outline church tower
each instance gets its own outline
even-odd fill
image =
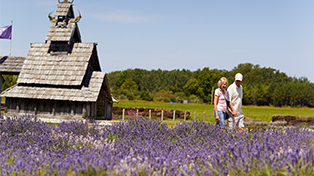
[[[51,12],[48,16],[51,23],[44,43],[32,43],[24,62],[16,85],[1,93],[1,97],[6,97],[6,115],[21,114],[34,114],[40,117],[75,119],[104,119],[108,120],[112,119],[112,105],[113,103],[106,75],[106,73],[102,72],[100,66],[97,52],[96,43],[83,43],[81,39],[81,35],[78,27],[78,23],[82,17],[81,11],[75,18],[73,8],[73,0],[70,2],[67,0],[59,1],[58,7],[53,17]]]

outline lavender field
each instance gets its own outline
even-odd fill
[[[271,128],[241,133],[232,132],[226,133],[207,123],[201,121],[191,122],[182,122],[171,128],[159,121],[142,118],[117,123],[110,126],[99,126],[80,121],[63,122],[57,126],[44,123],[32,116],[6,118],[0,125],[0,159],[1,175],[229,175],[314,175],[314,134],[311,129],[294,127],[282,129]]]

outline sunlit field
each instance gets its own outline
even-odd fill
[[[215,119],[213,116],[213,110],[214,106],[209,104],[173,104],[161,102],[143,101],[123,101],[123,100],[118,103],[114,103],[114,106],[127,107],[133,107],[156,108],[160,108],[180,110],[185,110],[191,113],[192,120],[194,117],[194,111],[196,111],[196,119],[203,119],[204,115],[203,114],[205,111],[205,122],[209,122],[214,123]],[[247,117],[254,119],[257,121],[262,121],[269,122],[272,120],[272,116],[276,114],[287,115],[299,116],[303,116],[307,117],[314,116],[314,108],[306,108],[276,107],[272,107],[264,106],[260,107],[256,106],[243,106],[243,114]],[[167,122],[172,123],[172,119],[166,119]],[[175,121],[179,122],[180,120]]]

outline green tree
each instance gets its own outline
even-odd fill
[[[128,98],[128,100],[134,100],[137,95],[138,91],[137,90],[137,84],[132,80],[134,79],[130,78],[128,80],[127,78],[121,86],[120,89],[121,90],[118,96],[122,94]]]
[[[189,95],[194,94],[198,94],[199,92],[199,88],[200,88],[198,80],[194,78],[190,78],[192,79],[189,79],[185,86],[183,87],[185,94],[189,96]]]
[[[132,91],[137,90],[137,84],[131,79],[133,78],[129,78],[128,80],[127,78],[121,86],[121,89],[134,90]]]
[[[210,69],[207,67],[192,72],[189,70],[183,69],[181,70],[177,69],[169,71],[159,69],[150,71],[142,69],[129,69],[122,71],[118,71],[112,72],[107,75],[111,91],[114,96],[130,99],[141,99],[145,100],[152,99],[154,97],[160,101],[175,101],[180,102],[184,99],[188,99],[192,95],[197,97],[206,103],[211,101],[212,87],[217,88],[217,84],[219,79],[224,76],[228,79],[229,85],[234,82],[234,75],[239,72],[243,74],[243,80],[242,84],[243,88],[243,104],[248,105],[263,105],[286,106],[305,106],[314,107],[314,91],[313,84],[306,77],[296,78],[289,77],[284,73],[272,68],[260,67],[260,65],[254,65],[250,63],[244,63],[236,66],[231,71],[214,69]],[[175,98],[168,96],[160,96],[160,92],[166,92],[170,95],[172,94]]]
[[[181,92],[183,90],[181,89],[176,85],[178,84],[173,85],[175,86],[170,86],[170,90],[175,93],[177,92]]]
[[[182,101],[187,99],[184,93],[182,92],[177,92],[174,94],[176,102],[178,103],[182,103],[184,102]]]
[[[16,75],[2,75],[3,79],[4,79],[4,83],[2,85],[2,91],[3,91],[12,86],[16,84],[17,82],[18,76]]]
[[[189,96],[189,100],[193,101],[192,102],[192,103],[196,103],[200,104],[203,103],[203,100],[196,95],[193,95],[193,94]]]
[[[140,95],[140,99],[142,100],[151,101],[154,99],[154,96],[147,91],[144,92],[143,90]]]
[[[171,102],[169,101],[175,102],[175,97],[172,91],[168,91],[162,90],[161,91],[157,93],[154,100],[157,101],[158,101]]]
[[[204,69],[198,72],[197,77],[197,78],[199,82],[199,88],[200,86],[199,93],[195,95],[197,95],[205,102],[209,102],[211,101],[211,97],[212,87],[218,87],[218,85],[217,85],[220,78],[224,76],[228,73],[226,70],[221,70],[213,69],[211,70],[207,67],[204,68]]]

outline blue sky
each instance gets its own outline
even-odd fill
[[[258,64],[262,67],[270,67],[285,73],[289,76],[300,78],[305,76],[314,83],[314,46],[313,13],[314,5],[313,0],[201,0],[161,0],[155,1],[131,0],[74,0],[75,15],[78,15],[78,9],[83,13],[79,26],[83,42],[96,42],[102,71],[109,72],[131,68],[172,70],[173,69],[188,69],[192,71],[206,67],[230,70],[242,63]],[[13,19],[12,56],[26,56],[31,43],[43,43],[49,28],[50,23],[47,17],[48,13],[57,9],[58,0],[31,1],[19,0],[10,1],[6,0],[0,0],[0,26],[5,26],[10,24],[11,19]],[[0,42],[0,55],[8,55],[10,46],[10,40],[2,40]]]

